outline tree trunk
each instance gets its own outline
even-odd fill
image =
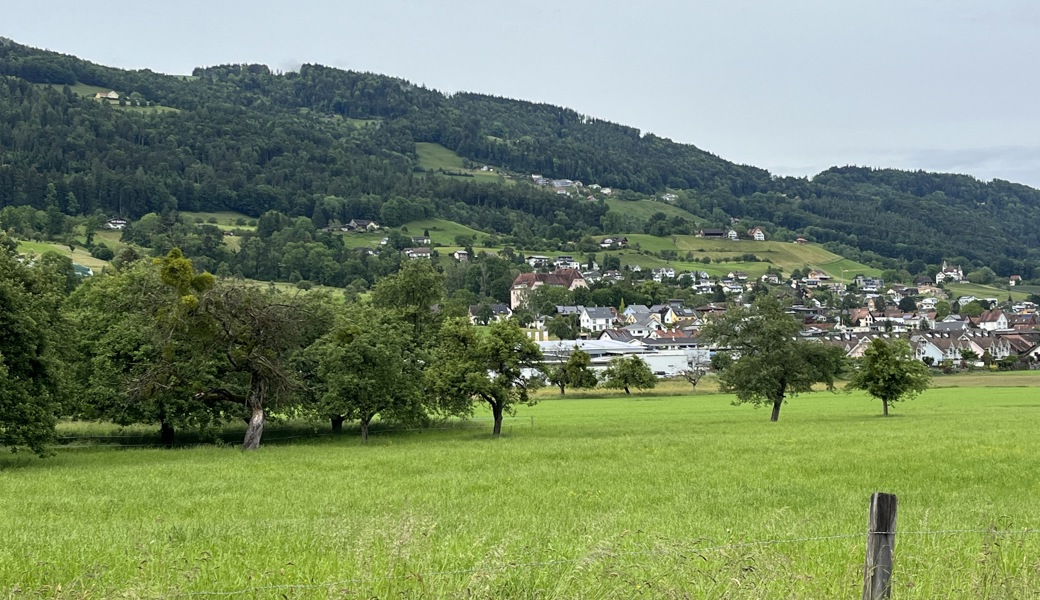
[[[889,417],[889,404],[887,400],[883,400],[883,416],[887,417],[888,415]]]
[[[781,407],[786,394],[786,379],[781,379],[777,396],[773,401],[773,407],[771,417],[771,422],[777,422],[778,420]]]
[[[624,388],[626,395],[630,395],[630,390],[628,386],[626,385]]]
[[[369,427],[370,419],[362,418],[360,422],[361,436],[363,443],[367,443],[369,434]]]
[[[343,428],[344,417],[336,415],[330,417],[331,424],[331,428],[333,433],[341,433]]]
[[[497,402],[492,404],[493,416],[494,420],[493,433],[493,437],[497,438],[501,436],[501,432],[503,417],[503,408],[502,404]]]
[[[259,447],[265,423],[264,403],[269,382],[254,372],[251,376],[251,391],[247,401],[247,406],[250,411],[250,417],[243,444],[243,450],[255,450]]]
[[[160,435],[161,443],[168,448],[173,446],[175,435],[175,429],[171,424],[164,420],[160,422]]]
[[[559,384],[558,387],[560,388],[561,394],[561,395],[565,395],[565,385],[563,384]]]

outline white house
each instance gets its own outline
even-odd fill
[[[589,307],[581,306],[579,314],[579,323],[581,328],[593,332],[601,332],[612,327],[615,316],[615,309],[608,307]]]
[[[977,326],[981,329],[987,331],[1005,330],[1009,328],[1008,320],[1005,314],[999,309],[985,310],[978,318],[976,322]]]
[[[947,281],[959,282],[963,280],[964,276],[963,272],[960,266],[949,265],[945,260],[935,278],[937,283],[941,283]]]
[[[748,236],[752,239],[756,241],[765,241],[766,238],[765,233],[761,228],[756,227],[748,231]]]

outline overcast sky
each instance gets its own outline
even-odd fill
[[[399,76],[445,92],[473,91],[560,105],[697,146],[729,160],[764,167],[777,174],[812,175],[832,165],[850,164],[967,173],[985,180],[1000,178],[1040,186],[1040,67],[1040,3],[1035,0],[872,0],[864,3],[829,0],[626,0],[481,0],[298,0],[294,2],[202,0],[156,3],[122,0],[52,0],[43,3],[11,2],[3,8],[0,34],[25,44],[72,54],[107,65],[186,75],[196,66],[256,61],[284,71],[308,62]]]

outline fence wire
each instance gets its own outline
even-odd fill
[[[858,533],[829,535],[810,537],[750,541],[677,550],[611,551],[592,551],[580,557],[531,562],[514,562],[496,566],[451,570],[429,571],[397,576],[381,576],[359,577],[316,583],[278,584],[251,587],[227,591],[193,591],[151,596],[153,600],[196,597],[229,597],[267,591],[284,590],[305,590],[326,589],[335,587],[437,577],[501,572],[519,569],[534,569],[596,561],[602,558],[612,558],[642,556],[675,556],[698,555],[757,547],[849,539],[866,539],[868,531]],[[991,536],[1013,536],[1039,534],[1040,529],[1005,530],[991,529],[946,529],[896,532],[872,532],[877,533],[893,533],[897,536],[933,536],[983,534]]]

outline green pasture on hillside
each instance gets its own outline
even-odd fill
[[[69,258],[75,263],[88,267],[95,271],[99,271],[109,264],[108,261],[101,260],[91,256],[89,251],[81,246],[77,246],[70,250],[69,246],[61,244],[55,243],[24,241],[19,241],[17,251],[24,254],[40,256],[48,252],[53,252]]]
[[[758,242],[746,240],[735,241],[699,238],[695,236],[655,236],[644,234],[626,234],[629,241],[629,250],[621,251],[623,264],[637,264],[645,268],[672,266],[681,270],[702,270],[714,275],[724,275],[730,271],[737,270],[748,272],[751,277],[758,277],[771,267],[779,268],[787,275],[795,270],[818,269],[825,271],[838,281],[843,275],[850,280],[855,274],[880,275],[880,270],[846,259],[814,244],[798,244],[774,241]],[[647,252],[676,251],[678,260],[666,260],[651,256],[636,254],[636,247],[641,251]],[[753,254],[761,262],[747,262],[740,260],[746,254]],[[706,257],[713,261],[707,265],[697,260]],[[686,260],[688,252],[694,260]]]
[[[101,92],[106,93],[112,91],[112,89],[81,83],[77,83],[68,86],[73,94],[85,97],[94,98],[97,93]],[[120,106],[118,102],[109,100],[108,104],[113,108],[125,110],[144,112],[179,112],[180,109],[166,106],[154,105],[150,107],[142,106],[138,107],[130,106]],[[60,91],[64,89],[65,84],[42,84]],[[121,93],[128,95],[135,90],[115,90]]]
[[[677,216],[700,225],[704,220],[683,209],[664,202],[649,199],[634,201],[621,200],[617,198],[607,198],[606,203],[609,209],[626,216],[636,218],[642,221],[646,221],[655,213],[663,213],[669,217]]]
[[[979,298],[995,298],[1002,303],[1009,297],[1017,301],[1024,300],[1028,297],[1030,292],[1018,287],[1012,288],[1010,290],[1006,288],[1002,289],[990,286],[968,283],[946,283],[945,286],[950,296],[951,301],[956,300],[958,297],[966,295],[973,295]]]
[[[241,229],[242,230],[255,230],[256,226],[256,219],[245,214],[234,211],[223,211],[201,212],[182,211],[178,214],[193,220],[201,219],[203,223],[212,224],[222,229],[227,230]],[[215,220],[215,223],[210,223],[211,220]],[[241,220],[242,224],[238,224]]]
[[[425,170],[431,170],[439,172],[443,170],[443,175],[462,177],[479,182],[499,182],[502,174],[497,171],[482,171],[478,169],[465,169],[463,158],[453,151],[437,143],[416,142],[416,150],[420,167]]]
[[[545,400],[508,421],[502,440],[490,439],[490,423],[476,420],[474,427],[380,433],[365,447],[353,435],[312,437],[270,444],[248,455],[230,447],[198,447],[178,450],[87,448],[62,450],[45,460],[20,454],[0,456],[0,593],[19,598],[419,598],[860,598],[868,499],[877,490],[899,496],[893,598],[1035,598],[1040,580],[1040,403],[1032,386],[934,389],[882,419],[879,404],[861,395],[818,393],[794,398],[772,424],[766,410],[730,406],[731,396],[707,394]]]
[[[416,238],[423,235],[424,231],[428,231],[432,242],[437,245],[450,246],[457,245],[455,240],[456,236],[472,236],[478,244],[486,238],[488,234],[455,222],[438,218],[408,222],[402,227],[402,231],[407,230],[405,234]]]

